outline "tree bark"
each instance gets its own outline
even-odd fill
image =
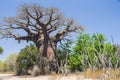
[[[47,53],[48,43],[48,38],[46,36],[44,39],[43,46],[43,50],[42,57],[47,57]]]
[[[55,53],[56,43],[52,40],[50,40],[49,36],[45,30],[43,33],[44,36],[42,45],[41,43],[40,45],[39,42],[35,44],[38,46],[39,52],[39,56],[37,62],[38,67],[40,71],[39,70],[39,74],[49,74],[51,70],[52,71],[55,71],[56,73],[57,68],[57,64],[56,60],[55,56],[56,58]]]

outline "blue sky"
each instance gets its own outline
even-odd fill
[[[1,0],[0,3],[0,22],[4,17],[8,17],[15,16],[17,14],[17,10],[19,7],[21,5],[25,3],[27,4],[36,3],[40,5],[40,6],[47,7],[55,7],[59,9],[65,16],[69,18],[73,18],[81,25],[85,26],[86,30],[85,29],[85,33],[91,33],[89,34],[96,33],[103,33],[110,43],[111,41],[111,35],[113,35],[114,41],[117,45],[117,43],[120,44],[120,4],[119,0]],[[4,51],[3,55],[0,55],[0,60],[4,60],[9,54],[13,53],[17,53],[28,44],[25,42],[21,42],[23,43],[19,44],[13,39],[1,39],[0,42],[0,46],[3,47]]]

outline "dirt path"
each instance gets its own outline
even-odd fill
[[[14,76],[12,75],[14,74],[0,74],[0,80],[8,79]]]
[[[91,79],[86,79],[82,76],[80,75],[70,75],[66,76],[58,75],[44,75],[36,77],[26,76],[15,76],[12,74],[0,74],[0,80],[93,80]]]

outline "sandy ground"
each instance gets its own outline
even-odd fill
[[[94,80],[92,79],[85,79],[84,76],[80,75],[70,75],[66,76],[58,75],[43,75],[35,77],[27,76],[15,76],[12,74],[0,74],[0,80]]]

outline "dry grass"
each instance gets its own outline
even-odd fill
[[[0,74],[15,74],[15,72],[0,72]]]
[[[109,69],[95,70],[87,69],[84,73],[85,77],[88,78],[96,79],[105,80],[120,80],[120,69]]]
[[[35,77],[31,77],[30,75],[24,76],[8,76],[10,77],[6,78],[5,79],[6,75],[3,80],[120,80],[120,69],[106,69],[96,70],[98,69],[94,70],[88,69],[84,72],[71,73],[67,75],[65,74],[57,74],[54,72],[53,72],[49,75],[43,75]]]

